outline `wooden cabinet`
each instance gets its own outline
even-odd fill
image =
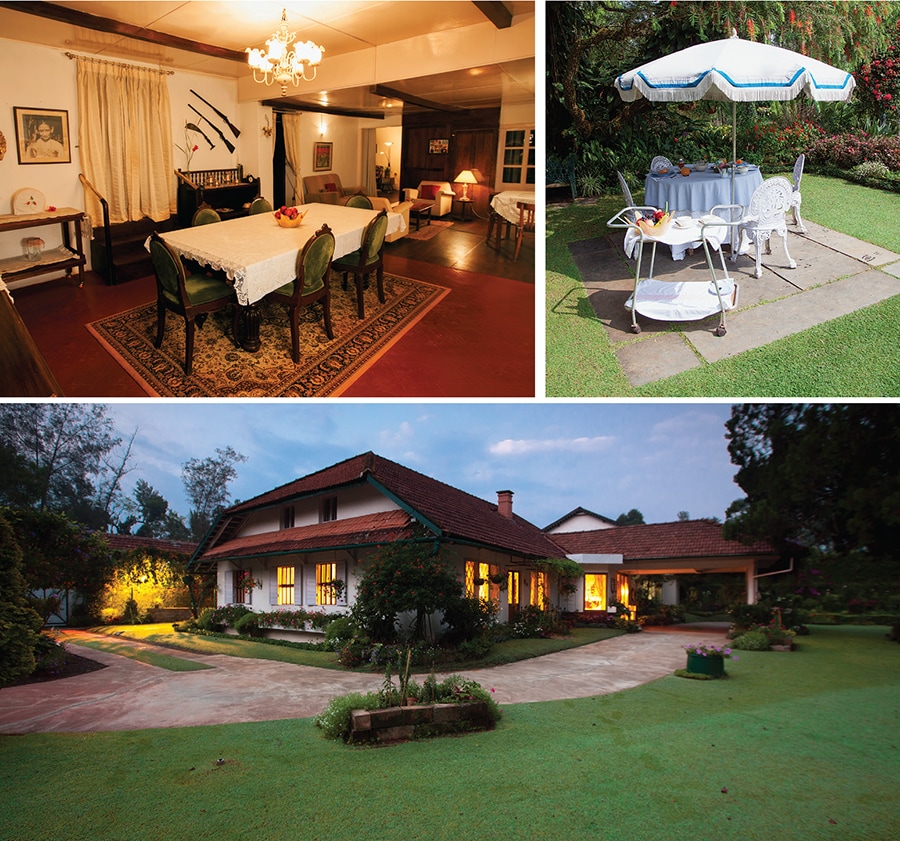
[[[224,220],[247,214],[250,202],[260,194],[260,179],[252,177],[244,178],[242,165],[234,168],[185,172],[178,170],[177,203],[178,222],[181,227],[189,227],[195,213],[200,206],[205,204],[214,208]]]
[[[82,223],[85,215],[83,211],[72,208],[60,208],[56,210],[30,214],[0,216],[0,232],[33,229],[56,224],[61,225],[63,244],[56,248],[44,249],[36,259],[31,259],[26,255],[24,247],[19,255],[7,257],[0,259],[0,275],[6,282],[64,270],[69,277],[73,269],[77,269],[79,286],[83,285],[83,273],[86,260],[82,243]],[[32,236],[39,236],[40,231],[36,231]],[[74,249],[72,243],[72,233],[74,233]]]

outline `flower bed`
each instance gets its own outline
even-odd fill
[[[351,712],[348,743],[357,744],[370,742],[387,743],[466,732],[481,731],[494,728],[494,720],[486,701],[472,701],[461,703],[446,703],[427,705],[412,705],[371,710],[358,709]]]

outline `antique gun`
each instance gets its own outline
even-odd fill
[[[212,109],[227,125],[236,139],[240,136],[240,130],[235,126],[231,122],[224,113],[220,111],[204,98],[191,88],[191,92]]]

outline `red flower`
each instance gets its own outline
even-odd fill
[[[192,148],[191,152],[192,151],[193,152],[197,151],[199,147],[195,144]]]

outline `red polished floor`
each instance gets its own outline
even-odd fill
[[[511,278],[455,268],[463,259],[444,259],[450,266],[391,255],[390,246],[386,255],[386,271],[419,278],[451,289],[447,296],[348,388],[343,396],[352,398],[375,397],[529,397],[535,393],[535,284],[516,278],[533,258],[533,251],[521,254],[519,266],[510,267]],[[152,276],[110,288],[94,273],[87,273],[83,289],[72,280],[57,280],[13,291],[14,303],[67,398],[146,397],[138,385],[86,330],[84,324],[155,299],[155,283]],[[472,267],[482,247],[482,242],[468,251],[465,264]],[[462,231],[456,231],[454,250],[463,251],[458,244]],[[496,252],[487,259],[497,260]]]

